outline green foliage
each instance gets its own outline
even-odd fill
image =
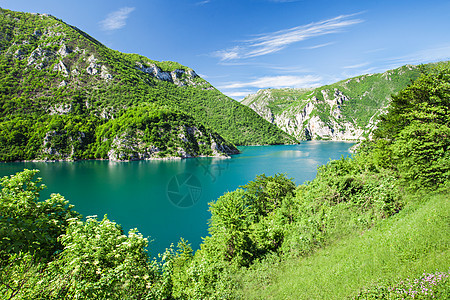
[[[212,247],[211,254],[225,261],[232,261],[241,266],[248,266],[252,261],[261,257],[280,246],[282,238],[282,233],[273,228],[274,218],[273,212],[282,206],[282,200],[290,196],[291,198],[295,187],[292,181],[288,179],[283,175],[278,175],[266,177],[264,174],[259,176],[254,180],[236,191],[227,193],[218,199],[217,202],[210,204],[211,218],[210,228],[211,238],[205,241],[205,247]],[[215,246],[208,246],[213,243]]]
[[[157,62],[136,54],[125,54],[109,49],[85,33],[51,16],[26,14],[0,9],[0,43],[1,47],[0,66],[0,161],[43,159],[82,159],[102,157],[110,150],[100,149],[94,144],[98,130],[112,119],[121,117],[129,109],[152,103],[157,107],[176,113],[190,116],[197,129],[203,126],[216,136],[223,136],[231,144],[267,144],[296,143],[295,139],[261,118],[252,110],[223,95],[190,69],[175,62]],[[177,156],[175,145],[171,145],[162,156]],[[149,70],[151,66],[167,76],[160,80]],[[65,125],[55,132],[52,125],[56,120]],[[50,134],[51,142],[44,145]],[[204,154],[205,149],[200,149],[198,155]],[[170,136],[171,143],[179,143]],[[195,150],[183,149],[193,154]]]
[[[437,273],[448,272],[448,249],[449,242],[447,226],[449,213],[448,193],[433,196],[425,195],[417,196],[405,195],[410,202],[407,207],[393,217],[381,220],[369,230],[359,230],[346,237],[342,237],[331,244],[310,255],[278,262],[271,259],[252,268],[249,272],[242,270],[243,289],[236,294],[247,299],[261,299],[269,295],[275,299],[343,299],[355,297],[358,293],[370,288],[373,294],[365,294],[359,299],[392,299],[382,297],[389,286],[393,287],[409,277],[411,283],[422,278],[423,273]],[[444,293],[448,292],[448,281],[443,281],[435,287]],[[435,299],[447,299],[446,293],[440,295],[446,295]],[[374,287],[380,287],[379,291]]]
[[[433,188],[450,181],[450,155],[448,150],[450,146],[450,68],[442,67],[423,75],[407,88],[394,97],[388,112],[382,119],[377,132],[377,140],[386,140],[382,147],[391,157],[390,164],[398,169],[401,177],[409,183],[411,187],[416,189],[422,186]]]
[[[29,253],[20,252],[18,253],[12,254],[3,261],[0,270],[0,294],[6,299],[43,299],[42,295],[36,288],[37,283],[42,280],[46,264],[36,260],[34,256]]]
[[[216,203],[211,204],[210,210],[212,215],[210,232],[213,237],[205,242],[206,246],[209,244],[214,244],[213,254],[217,257],[228,261],[235,260],[240,265],[248,265],[251,259],[252,242],[249,235],[251,220],[251,210],[244,201],[245,192],[242,190],[237,190],[220,197]]]
[[[91,299],[95,298],[108,299],[120,299],[127,298],[131,295],[137,298],[143,298],[151,284],[155,272],[147,262],[148,258],[145,248],[147,244],[147,240],[135,230],[131,230],[128,235],[124,235],[122,230],[116,223],[112,222],[105,217],[101,222],[93,218],[88,218],[86,222],[82,222],[77,219],[72,219],[64,235],[59,238],[64,249],[54,262],[49,263],[48,272],[55,277],[50,296],[54,298],[72,298]]]
[[[424,270],[448,270],[448,185],[450,172],[449,143],[449,96],[450,68],[439,65],[425,68],[426,73],[392,99],[392,106],[380,122],[375,140],[363,143],[353,158],[343,158],[320,167],[315,179],[297,187],[285,175],[259,176],[239,189],[226,193],[210,205],[209,234],[195,253],[185,240],[165,251],[158,260],[150,261],[146,251],[147,240],[134,230],[125,235],[119,225],[105,218],[100,221],[90,217],[84,222],[61,195],[55,195],[45,201],[39,201],[40,179],[33,179],[37,171],[29,170],[1,179],[0,226],[0,293],[8,298],[31,299],[220,299],[243,298],[306,298],[339,299],[356,295],[361,298],[392,297],[392,287],[404,289],[422,281],[406,282],[405,277],[419,278]],[[3,21],[0,42],[9,52],[0,62],[2,86],[0,120],[0,160],[43,158],[105,158],[112,149],[125,159],[132,159],[142,150],[159,147],[161,155],[175,156],[181,148],[193,154],[210,154],[213,140],[231,148],[215,131],[234,138],[241,143],[275,143],[288,137],[277,133],[273,126],[256,118],[251,110],[230,101],[215,90],[202,90],[210,85],[198,78],[193,78],[195,85],[178,87],[174,83],[162,81],[135,68],[137,62],[143,65],[157,64],[163,72],[184,68],[171,62],[158,63],[137,55],[126,55],[107,49],[95,40],[55,19],[38,15],[34,16],[1,10]],[[31,79],[43,69],[27,67],[24,60],[14,56],[29,55],[38,45],[39,39],[30,36],[38,29],[45,33],[46,42],[60,41],[54,32],[61,29],[72,48],[79,45],[109,69],[114,78],[108,81],[86,74],[87,58],[78,53],[67,56],[64,61],[71,68],[81,70],[74,90],[54,85],[65,76],[55,72],[43,86]],[[383,76],[385,81],[378,91],[383,94],[406,83],[403,79],[416,74],[417,69],[405,67],[379,75],[360,77],[318,90],[298,92],[303,96],[298,98],[290,91],[276,91],[283,100],[274,103],[284,108],[300,102],[305,106],[304,96],[331,97],[336,86],[347,90],[352,99],[365,98],[375,108],[377,95],[364,93]],[[432,292],[444,298],[448,295],[448,278]],[[349,100],[348,105],[360,120],[368,120],[358,105]],[[29,88],[23,88],[13,78],[26,79],[33,83]],[[38,28],[28,28],[30,20],[39,24]],[[442,191],[437,195],[425,195],[434,189]],[[61,112],[48,115],[48,107]],[[49,49],[56,52],[58,46],[50,44]],[[263,131],[253,131],[254,125]]]
[[[396,69],[387,71],[382,74],[374,74],[364,75],[348,79],[329,85],[323,86],[313,89],[272,89],[262,90],[244,99],[242,103],[248,106],[257,107],[259,111],[264,111],[263,117],[268,115],[267,110],[276,117],[295,119],[301,114],[304,120],[302,124],[298,124],[299,129],[291,127],[290,130],[295,129],[297,139],[329,139],[325,136],[310,136],[305,130],[311,118],[316,116],[328,127],[345,131],[349,123],[355,127],[363,130],[365,139],[371,132],[378,117],[389,104],[392,95],[404,88],[420,75],[420,67],[407,65]],[[432,69],[434,65],[428,65],[421,68]],[[304,109],[308,105],[308,109]]]
[[[78,214],[72,210],[73,206],[59,194],[52,194],[50,199],[43,201],[39,201],[39,193],[45,186],[40,184],[41,178],[35,178],[37,170],[25,170],[9,177],[3,177],[0,181],[2,188],[0,195],[0,254],[4,257],[15,253],[28,252],[39,258],[49,259],[58,251],[62,250],[62,245],[56,240],[66,229],[68,225],[68,219],[78,216]]]
[[[255,177],[257,178],[242,187],[246,190],[245,197],[246,204],[251,208],[254,219],[258,221],[260,217],[265,217],[282,205],[282,200],[288,196],[292,196],[295,186],[291,179],[286,178],[284,175],[278,174],[268,177],[264,174]]]

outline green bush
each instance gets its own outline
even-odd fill
[[[58,194],[52,194],[50,198],[44,201],[39,201],[39,194],[45,186],[40,183],[42,178],[34,178],[38,171],[36,170],[25,170],[9,177],[3,177],[0,181],[2,189],[0,193],[0,253],[3,257],[23,252],[28,252],[37,257],[47,260],[54,256],[57,252],[62,250],[63,246],[56,240],[60,235],[64,233],[68,225],[68,220],[79,215],[71,209],[73,208],[64,197]]]

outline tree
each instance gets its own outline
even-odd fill
[[[71,209],[73,208],[64,197],[58,194],[52,194],[50,198],[44,201],[39,201],[39,194],[46,187],[41,183],[41,178],[34,178],[39,171],[27,169],[9,177],[3,177],[0,181],[2,188],[0,195],[0,251],[2,256],[7,256],[14,253],[25,252],[29,252],[37,257],[43,258],[47,260],[57,252],[61,250],[63,246],[56,240],[60,235],[64,233],[70,219],[80,215]]]
[[[377,140],[386,140],[388,144],[377,142],[385,148],[384,152],[389,154],[393,165],[398,169],[400,176],[414,188],[422,186],[435,187],[450,181],[450,67],[438,67],[422,76],[412,84],[394,96],[388,112],[381,120],[376,136]]]
[[[147,241],[137,230],[130,230],[128,235],[124,235],[120,226],[105,217],[100,221],[93,217],[89,217],[84,223],[75,217],[71,220],[66,232],[59,240],[64,247],[57,259],[49,264],[48,276],[54,278],[49,297],[57,298],[100,299],[144,298],[151,289],[153,280],[157,274],[155,268],[148,261],[148,256],[146,251]]]

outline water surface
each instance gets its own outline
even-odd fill
[[[48,188],[41,195],[47,199],[51,193],[59,193],[75,205],[75,209],[85,216],[96,215],[101,219],[106,213],[108,218],[122,225],[125,231],[137,227],[141,233],[152,241],[149,248],[152,255],[162,252],[172,243],[176,244],[181,237],[188,240],[196,250],[202,238],[207,235],[207,222],[210,217],[208,210],[208,203],[215,200],[226,192],[234,190],[263,173],[269,176],[278,173],[284,173],[298,184],[314,179],[318,166],[326,163],[331,159],[339,159],[342,155],[348,156],[351,143],[339,142],[309,141],[297,145],[261,146],[239,147],[242,153],[229,159],[197,158],[181,160],[120,162],[98,161],[54,162],[48,163],[38,162],[0,163],[0,176],[13,174],[24,169],[39,169],[43,181]]]

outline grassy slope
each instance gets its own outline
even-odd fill
[[[310,256],[296,260],[292,260],[278,266],[276,270],[271,271],[273,282],[269,286],[262,288],[252,283],[246,286],[245,293],[249,298],[268,299],[339,299],[356,295],[357,291],[380,281],[386,283],[394,284],[407,277],[418,278],[425,272],[448,271],[450,260],[450,243],[449,228],[450,210],[449,193],[431,196],[427,202],[415,200],[397,215],[382,221],[369,231],[354,234],[327,247]]]

